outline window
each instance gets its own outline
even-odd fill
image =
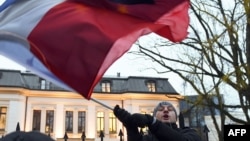
[[[190,110],[190,116],[189,114],[190,118],[189,116],[190,120],[190,127],[197,128],[195,127],[199,127],[201,122],[204,121],[202,114],[199,114],[201,110],[199,107],[194,107],[196,108],[192,108],[191,112]]]
[[[41,110],[33,110],[33,119],[32,130],[35,131],[40,131],[41,116]]]
[[[109,133],[111,134],[112,133],[116,133],[116,126],[117,126],[116,122],[116,118],[113,113],[109,113]]]
[[[7,107],[0,107],[0,131],[4,131],[6,127],[6,121]]]
[[[104,81],[101,83],[102,91],[103,92],[111,92],[111,83],[108,81]]]
[[[47,81],[42,79],[40,83],[41,83],[41,89],[45,90],[46,89],[50,89],[50,82]]]
[[[104,130],[104,112],[97,112],[97,132],[99,133]]]
[[[86,114],[85,111],[79,111],[78,114],[78,133],[83,133],[81,132],[85,131],[85,118]]]
[[[65,124],[65,128],[66,132],[73,132],[73,111],[66,111]]]
[[[146,84],[148,88],[149,92],[156,92],[156,85],[155,81],[151,81],[153,80],[150,81],[149,80]]]
[[[45,132],[48,133],[52,133],[53,132],[54,118],[54,111],[52,110],[46,110],[46,119]]]

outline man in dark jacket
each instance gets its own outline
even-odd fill
[[[183,128],[178,128],[176,123],[177,121],[177,115],[176,110],[172,104],[168,102],[160,102],[155,108],[153,114],[153,116],[146,114],[138,114],[140,113],[131,114],[127,111],[126,110],[119,107],[119,105],[116,105],[113,111],[115,116],[121,121],[126,128],[127,132],[128,141],[201,141],[200,137],[195,130],[187,127]],[[138,127],[145,127],[146,125],[149,129],[149,133],[145,135],[141,135],[138,130]]]

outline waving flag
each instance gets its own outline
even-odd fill
[[[0,11],[2,11],[10,5],[16,1],[17,0],[0,0]]]
[[[189,23],[188,11],[189,7],[189,0],[94,0],[19,0],[13,3],[14,0],[6,0],[5,5],[0,12],[0,53],[9,58],[23,65],[32,71],[58,85],[69,90],[77,92],[87,99],[90,99],[93,89],[102,77],[106,70],[119,58],[128,51],[134,42],[141,36],[154,32],[174,42],[178,42],[184,39],[187,35],[187,30]]]

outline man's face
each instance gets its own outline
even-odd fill
[[[156,118],[157,119],[162,122],[165,123],[175,123],[176,121],[176,115],[174,109],[174,107],[169,105],[163,105],[158,108],[155,116]]]

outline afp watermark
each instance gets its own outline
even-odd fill
[[[224,125],[224,141],[228,141],[234,139],[239,139],[239,141],[249,141],[250,139],[250,125]]]

